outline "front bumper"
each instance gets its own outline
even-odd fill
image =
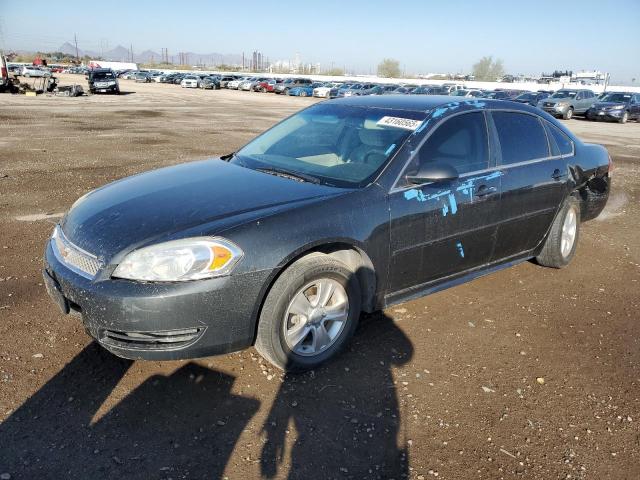
[[[589,109],[586,114],[587,118],[594,120],[605,120],[616,121],[620,119],[625,111],[624,109],[608,110],[601,110]]]
[[[147,283],[112,279],[102,280],[98,277],[92,280],[79,275],[58,260],[49,241],[46,248],[44,278],[50,295],[65,313],[75,312],[80,314],[87,333],[108,350],[118,356],[131,359],[168,360],[203,357],[235,351],[250,346],[253,341],[260,302],[271,271],[263,271],[190,282],[162,283]]]
[[[554,116],[560,116],[564,115],[569,108],[568,104],[567,106],[556,106],[550,107],[544,106],[540,107],[546,112]]]
[[[90,91],[93,93],[113,93],[117,91],[118,91],[119,87],[117,84],[113,84],[106,86],[99,86],[94,84],[91,88]]]

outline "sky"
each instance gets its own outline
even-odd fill
[[[329,0],[221,1],[109,0],[107,9],[104,2],[68,0],[54,6],[50,1],[0,0],[0,49],[54,50],[66,41],[72,43],[76,33],[80,49],[99,51],[132,44],[135,52],[168,48],[170,55],[179,52],[241,54],[259,50],[272,61],[293,59],[297,51],[304,63],[320,63],[324,69],[332,65],[359,73],[374,73],[379,62],[386,57],[397,59],[406,73],[470,72],[474,63],[482,57],[490,55],[503,60],[507,74],[537,74],[557,69],[578,71],[595,69],[611,73],[613,82],[640,85],[640,0],[563,0],[548,1],[416,0],[412,2],[363,0]]]

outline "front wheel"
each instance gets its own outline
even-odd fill
[[[540,254],[536,257],[536,261],[541,265],[554,268],[561,268],[569,264],[575,253],[577,246],[579,236],[580,218],[580,206],[578,201],[571,196],[565,203],[553,222]]]
[[[573,117],[573,113],[574,113],[573,107],[571,107],[567,109],[567,110],[563,115],[563,119],[568,120],[569,120]]]
[[[629,113],[626,111],[624,111],[622,117],[617,121],[622,124],[627,123],[627,122],[629,118]]]
[[[346,345],[356,329],[360,313],[360,288],[357,278],[344,264],[329,256],[317,253],[303,258],[286,269],[274,284],[267,296],[260,316],[255,347],[262,356],[277,367],[290,372],[299,372],[315,368],[337,355]]]

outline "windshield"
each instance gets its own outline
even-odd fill
[[[424,118],[427,113],[399,110],[382,109],[330,104],[317,104],[285,120],[260,136],[239,151],[230,161],[254,169],[273,169],[315,177],[322,183],[343,187],[361,186],[371,181]],[[391,126],[394,122],[405,127]]]
[[[568,98],[573,98],[577,95],[577,91],[573,91],[561,90],[555,93],[550,97],[553,98],[565,98],[570,97]]]
[[[631,94],[621,93],[609,93],[601,99],[601,101],[606,102],[615,102],[626,103],[630,100],[631,96]]]
[[[114,79],[115,75],[111,72],[97,72],[92,74],[92,78],[96,80],[105,79]]]
[[[517,99],[526,100],[530,100],[535,99],[538,94],[532,93],[525,93],[518,96]]]

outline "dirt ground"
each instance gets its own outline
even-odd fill
[[[640,123],[606,124],[574,119],[566,124],[584,140],[606,144],[614,159],[614,189],[606,210],[599,219],[583,224],[577,256],[564,270],[545,269],[529,263],[363,318],[351,348],[332,364],[304,375],[284,376],[262,360],[254,350],[194,361],[130,362],[112,356],[89,341],[77,317],[61,315],[46,294],[41,277],[43,247],[58,217],[82,194],[109,181],[149,169],[231,152],[268,126],[315,100],[245,92],[186,90],[174,85],[121,83],[126,95],[71,98],[0,95],[0,479],[78,478],[205,479],[301,478],[469,479],[534,478],[640,479],[640,206]],[[62,83],[84,82],[80,76],[62,76]]]

